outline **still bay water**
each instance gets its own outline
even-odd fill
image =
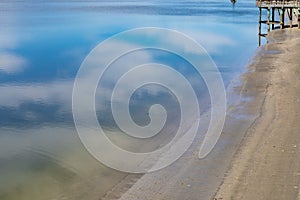
[[[149,27],[157,27],[173,29],[184,33],[193,38],[205,48],[217,65],[227,87],[236,76],[243,72],[247,63],[257,47],[257,11],[254,0],[239,0],[234,7],[228,0],[205,0],[193,1],[177,0],[169,1],[143,0],[102,1],[90,0],[86,1],[74,0],[70,1],[56,0],[33,1],[1,0],[0,5],[0,199],[6,200],[75,199],[98,199],[127,174],[118,172],[102,165],[89,155],[77,136],[72,115],[72,89],[76,74],[83,60],[97,44],[115,34],[132,28]],[[148,124],[147,110],[152,103],[161,103],[172,117],[166,121],[168,125],[161,131],[169,137],[160,137],[144,144],[141,152],[150,151],[168,142],[172,132],[178,122],[178,103],[172,94],[165,89],[157,86],[148,86],[133,95],[131,105],[132,115],[137,124],[144,125]],[[146,52],[137,52],[126,59],[120,59],[119,64],[142,57],[148,62],[157,62],[170,65],[188,76],[194,72],[186,61],[165,52],[150,50]],[[130,142],[125,138],[118,136],[120,132],[109,111],[109,101],[97,105],[98,120],[104,126],[113,141],[130,150],[140,148],[141,143]],[[201,110],[207,109],[205,85],[199,77],[199,82],[195,82],[193,86],[198,89],[199,99],[203,99]],[[109,70],[106,77],[107,81],[112,80]],[[100,98],[106,95],[97,91]],[[154,94],[148,91],[159,91]],[[151,56],[143,57],[146,53]]]

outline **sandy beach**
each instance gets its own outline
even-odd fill
[[[299,55],[300,31],[293,28],[293,30],[275,31],[268,36],[269,43],[259,48],[256,53],[245,74],[230,85],[228,111],[225,125],[220,139],[214,150],[203,161],[197,158],[199,144],[203,138],[199,133],[190,149],[174,164],[158,172],[142,175],[129,175],[101,199],[144,200],[181,199],[179,200],[234,199],[296,199],[300,197],[299,191],[300,171],[300,139],[298,135],[300,128],[298,121],[300,104],[300,79]],[[206,124],[207,120],[204,113],[202,122]]]
[[[300,126],[299,120],[300,114],[300,60],[299,55],[300,31],[296,29],[289,29],[282,31],[275,31],[270,34],[268,39],[270,43],[263,47],[262,51],[256,62],[250,66],[251,71],[245,77],[245,83],[244,94],[254,98],[254,102],[259,101],[255,93],[262,93],[263,99],[263,103],[259,112],[259,116],[251,126],[247,132],[245,139],[241,143],[223,183],[216,194],[215,199],[280,199],[291,200],[300,198],[299,188],[300,174],[300,136],[299,138]]]

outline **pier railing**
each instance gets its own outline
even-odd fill
[[[256,0],[256,6],[259,7],[279,7],[277,8],[284,7],[300,7],[300,0]]]

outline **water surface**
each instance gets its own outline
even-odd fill
[[[227,87],[233,78],[245,70],[244,66],[250,58],[257,46],[257,10],[253,0],[241,0],[233,7],[229,1],[218,0],[186,1],[182,0],[166,1],[127,1],[98,1],[94,0],[84,1],[75,0],[71,1],[21,1],[1,0],[0,5],[0,152],[0,199],[6,200],[17,199],[97,199],[127,174],[106,167],[95,160],[87,153],[76,134],[72,114],[72,91],[74,79],[82,61],[98,43],[119,32],[134,28],[147,27],[160,27],[178,30],[193,38],[205,48],[216,63]],[[104,99],[99,86],[98,96],[102,103],[96,106],[99,121],[106,129],[110,138],[121,146],[130,150],[150,151],[167,143],[178,125],[178,103],[172,94],[164,88],[156,85],[148,85],[135,93],[130,104],[133,118],[137,124],[144,125],[150,121],[147,115],[149,106],[155,103],[164,105],[170,117],[160,135],[139,149],[140,142],[128,142],[128,138],[119,137],[121,132],[116,125],[109,110],[109,100]],[[157,62],[170,65],[192,79],[193,69],[185,60],[165,52],[154,50],[136,52],[126,58],[120,58],[119,63],[126,63],[140,57],[139,62]],[[196,77],[197,81],[193,85],[201,102],[201,110],[208,109],[207,92],[201,77]],[[112,72],[107,71],[106,82],[113,81]],[[148,91],[159,91],[154,94]]]

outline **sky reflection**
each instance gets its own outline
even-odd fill
[[[134,28],[145,27],[160,27],[173,29],[183,32],[201,44],[208,52],[216,63],[227,86],[234,76],[245,70],[244,66],[250,58],[257,46],[257,11],[252,0],[239,1],[234,9],[228,1],[213,0],[193,1],[125,1],[82,1],[78,0],[68,1],[37,1],[33,2],[12,0],[1,0],[0,5],[0,125],[0,199],[39,199],[42,192],[45,199],[69,197],[73,199],[83,199],[81,195],[87,193],[99,197],[125,175],[102,166],[89,156],[77,138],[72,117],[72,92],[75,76],[83,60],[98,43],[119,32]],[[167,52],[152,50],[134,52],[118,59],[113,65],[119,67],[117,71],[106,71],[106,77],[99,86],[96,96],[96,105],[99,121],[106,127],[109,137],[116,143],[125,148],[136,149],[140,141],[133,141],[128,148],[129,139],[123,136],[116,137],[121,132],[114,122],[108,105],[113,85],[123,72],[135,65],[147,62],[156,62],[172,66],[191,80],[201,102],[200,110],[208,109],[209,101],[203,80],[195,74],[188,62]],[[173,118],[168,118],[164,133],[170,133],[178,127],[178,103],[172,93],[164,88],[156,85],[148,85],[137,90],[130,102],[133,118],[140,126],[148,123],[147,113],[149,106],[155,103],[162,103]],[[167,143],[171,138],[161,136],[153,139],[152,143],[145,143],[143,151],[149,151]],[[139,40],[135,39],[126,44],[119,42],[106,51],[111,52],[123,45],[137,45]],[[92,180],[88,180],[90,174],[96,174]],[[45,185],[41,188],[36,188],[36,185]]]

